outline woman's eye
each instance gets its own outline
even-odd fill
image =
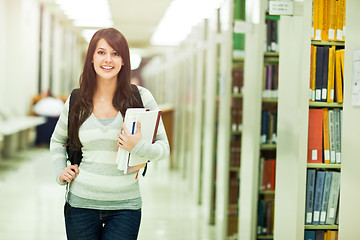
[[[114,52],[113,54],[114,56],[118,56],[120,55],[116,52]]]
[[[98,54],[102,55],[106,53],[103,51],[98,51]]]

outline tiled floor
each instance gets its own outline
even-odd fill
[[[55,182],[49,152],[46,148],[21,151],[17,157],[9,159],[0,159],[0,240],[66,240],[63,217],[64,189]],[[146,177],[141,179],[141,190],[143,198],[143,216],[138,240],[215,240],[214,228],[206,224],[201,216],[199,207],[194,204],[187,186],[176,171],[168,171],[167,162],[163,161],[149,167]]]

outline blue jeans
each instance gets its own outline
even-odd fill
[[[78,208],[73,207],[66,203],[64,209],[66,232],[68,240],[135,240],[137,239],[141,218],[141,209],[137,210],[98,210]]]

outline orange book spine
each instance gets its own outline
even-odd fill
[[[323,127],[323,109],[310,109],[309,112],[309,117],[308,138],[308,153],[307,162],[310,163],[322,163],[323,151],[323,140],[322,142],[323,136],[322,137]]]

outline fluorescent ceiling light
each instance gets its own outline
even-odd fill
[[[220,7],[220,4],[225,0],[173,0],[170,5],[166,11],[164,16],[157,27],[151,39],[151,44],[156,45],[177,45],[181,43],[190,32],[192,27],[198,24],[202,20],[210,17],[214,12],[214,10]]]
[[[58,4],[60,8],[69,19],[73,20],[73,25],[81,27],[112,27],[113,23],[109,5],[107,0],[56,0],[56,4]]]

